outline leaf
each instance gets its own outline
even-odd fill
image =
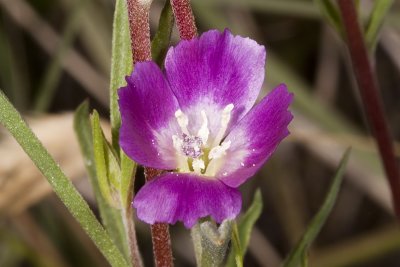
[[[234,223],[233,228],[232,237],[232,241],[234,248],[234,254],[236,265],[238,267],[243,267],[243,252],[241,244],[241,242],[237,225],[238,224]]]
[[[232,241],[235,247],[235,251],[231,251],[227,262],[227,266],[235,266],[235,260],[238,256],[236,255],[240,253],[240,257],[243,258],[246,252],[250,239],[252,229],[255,223],[261,214],[263,206],[262,197],[260,189],[257,189],[253,201],[251,205],[244,215],[239,219],[238,226],[234,225]],[[237,231],[237,238],[235,235],[235,231]],[[238,244],[234,243],[241,242]],[[240,250],[238,251],[238,247]]]
[[[129,251],[128,251],[126,235],[121,217],[120,211],[108,205],[106,201],[100,192],[99,184],[97,179],[96,168],[94,164],[94,157],[92,131],[89,116],[89,105],[87,101],[85,101],[76,109],[74,117],[74,128],[77,135],[78,139],[84,159],[86,169],[87,169],[94,193],[99,209],[101,218],[109,234],[120,250],[124,252],[125,257],[129,260]]]
[[[343,178],[345,170],[350,154],[351,148],[348,148],[345,153],[340,162],[331,185],[323,203],[319,211],[314,217],[301,238],[294,249],[290,253],[284,262],[283,267],[295,267],[299,266],[303,262],[307,262],[307,259],[304,259],[308,249],[320,231],[331,211],[335,203]]]
[[[370,17],[369,17],[365,33],[365,38],[367,46],[370,52],[374,52],[378,39],[378,35],[384,20],[388,13],[388,12],[394,1],[392,0],[378,0],[374,1],[374,6],[371,13]]]
[[[120,183],[120,176],[121,170],[112,150],[104,136],[103,132],[100,125],[99,114],[95,111],[94,111],[91,118],[92,128],[93,142],[94,158],[96,169],[98,184],[101,192],[103,196],[106,200],[108,204],[116,208],[120,207],[119,191]]]
[[[153,39],[151,48],[152,56],[153,60],[160,66],[162,66],[167,51],[170,44],[172,30],[174,25],[174,18],[172,8],[169,0],[166,0],[162,11],[160,16],[159,23],[159,27]]]
[[[128,17],[126,1],[122,0],[116,0],[113,26],[112,49],[110,84],[110,116],[112,131],[112,145],[116,151],[119,151],[119,146],[118,142],[119,138],[119,131],[121,120],[118,104],[118,100],[117,89],[126,84],[125,80],[125,76],[130,74],[133,67],[132,54],[131,50]]]
[[[65,175],[51,156],[24,121],[21,116],[8,100],[1,90],[0,93],[0,123],[9,131],[49,182],[54,191],[99,249],[113,267],[120,267],[129,266],[124,257],[112,241],[109,235],[98,221],[86,202],[70,181]]]
[[[122,208],[127,209],[130,204],[131,206],[132,197],[133,199],[134,190],[134,186],[136,170],[137,165],[121,150],[121,176],[120,189],[119,187],[120,192],[121,202]]]
[[[96,178],[96,172],[93,160],[94,155],[93,150],[93,141],[90,122],[89,119],[89,105],[88,101],[84,101],[76,110],[74,114],[74,121],[73,121],[75,133],[76,133],[82,154],[84,158],[85,167],[89,173],[90,178]],[[97,188],[93,186],[95,192]]]
[[[342,28],[341,17],[338,8],[330,1],[332,0],[314,0],[314,2],[319,8],[322,14],[334,28],[337,32],[343,36],[343,32]]]

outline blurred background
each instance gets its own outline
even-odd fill
[[[260,97],[283,81],[295,95],[293,110],[295,118],[290,127],[291,133],[265,167],[242,188],[245,210],[249,205],[257,188],[261,189],[264,202],[263,212],[252,233],[249,250],[245,258],[245,266],[277,266],[295,244],[322,203],[340,158],[349,145],[353,150],[336,206],[310,251],[310,266],[317,267],[362,266],[367,267],[400,267],[400,232],[392,211],[390,195],[374,142],[366,125],[348,54],[340,35],[327,23],[317,6],[310,0],[191,0],[199,30],[230,28],[233,33],[253,38],[267,47],[266,79]],[[0,0],[0,87],[23,115],[50,152],[97,213],[97,208],[72,126],[73,112],[82,101],[89,99],[91,107],[97,109],[104,118],[104,129],[108,132],[108,90],[111,50],[112,21],[114,6],[114,0]],[[63,267],[108,266],[107,262],[51,190],[48,184],[13,139],[0,127],[0,266],[59,266]],[[376,70],[387,119],[396,142],[396,156],[400,155],[400,30],[400,1],[396,0],[386,18],[375,53],[371,58]],[[194,266],[195,262],[188,232],[179,224],[171,228],[173,248],[176,266]],[[147,266],[152,266],[151,241],[148,226],[138,222],[139,243]],[[152,32],[156,30],[164,0],[153,0],[151,18]],[[373,1],[361,0],[358,5],[362,24],[372,8]],[[179,40],[175,29],[173,43]]]

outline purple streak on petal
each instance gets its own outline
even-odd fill
[[[166,73],[167,77],[183,111],[192,110],[194,106],[198,105],[212,108],[216,106],[222,109],[229,104],[233,103],[235,107],[232,114],[231,125],[244,116],[253,105],[259,93],[264,77],[264,70],[266,53],[265,48],[254,41],[250,39],[232,35],[228,29],[222,33],[216,30],[211,30],[201,35],[199,38],[186,41],[182,41],[174,48],[170,48],[166,57],[165,63]],[[215,116],[220,114],[209,114]],[[200,113],[201,109],[195,112]]]
[[[293,99],[293,94],[287,91],[286,85],[281,84],[268,95],[245,116],[226,137],[226,140],[232,140],[232,145],[228,150],[224,164],[217,174],[220,180],[229,186],[233,187],[237,187],[251,177],[260,168],[276,149],[278,145],[289,133],[287,127],[293,117],[290,111],[287,110]]]
[[[161,71],[155,63],[150,61],[137,63],[131,76],[126,78],[128,85],[118,90],[119,100],[119,104],[122,122],[120,130],[120,145],[125,153],[135,161],[145,166],[161,169],[172,169],[176,168],[175,153],[172,142],[172,134],[176,134],[178,127],[174,115],[175,111],[179,109],[178,104],[168,84]]]
[[[190,174],[167,173],[145,184],[134,198],[133,205],[137,210],[137,216],[146,223],[153,224],[158,222],[174,224],[178,221],[184,222],[185,227],[190,228],[201,218],[211,216],[215,221],[219,223],[226,219],[232,219],[236,217],[240,211],[241,207],[241,197],[240,193],[236,188],[232,188],[217,180],[213,180]]]

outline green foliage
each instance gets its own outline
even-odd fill
[[[322,14],[327,20],[335,29],[339,34],[343,35],[343,33],[340,14],[338,8],[330,1],[332,0],[314,0],[314,2],[319,8]]]
[[[284,262],[283,267],[298,267],[302,262],[304,267],[307,261],[306,254],[308,249],[320,231],[331,211],[336,201],[337,197],[341,184],[343,180],[343,177],[351,149],[349,147],[346,151],[340,162],[335,174],[333,181],[322,205],[319,211],[314,217],[301,238],[294,249],[290,253]]]
[[[103,197],[107,200],[108,204],[116,208],[120,208],[119,192],[121,171],[118,161],[111,147],[105,138],[105,137],[100,125],[99,114],[95,111],[94,111],[91,118],[92,128],[93,143],[94,157],[99,187]]]
[[[117,89],[126,84],[125,80],[125,76],[130,74],[133,68],[132,53],[130,43],[130,39],[128,17],[126,3],[124,0],[116,0],[113,26],[112,49],[111,71],[110,78],[110,117],[112,129],[112,144],[116,152],[119,151],[118,138],[119,140],[119,130],[121,121],[118,103]]]
[[[123,251],[126,259],[129,259],[129,251],[127,245],[127,240],[121,216],[120,210],[111,207],[101,193],[100,190],[94,162],[93,139],[91,126],[89,118],[89,107],[88,102],[84,101],[77,109],[74,116],[74,128],[77,135],[81,150],[84,158],[85,166],[89,174],[89,176],[99,209],[101,218],[104,225],[113,240],[121,251]],[[121,173],[124,173],[123,169]],[[123,184],[121,181],[121,187]]]
[[[232,241],[234,249],[234,256],[236,264],[237,267],[243,267],[243,258],[244,254],[242,249],[241,242],[239,234],[239,232],[236,222],[233,227],[232,236]]]
[[[372,10],[371,14],[368,20],[367,26],[365,32],[365,40],[368,48],[370,52],[374,52],[378,39],[379,32],[383,23],[384,19],[386,18],[389,11],[394,1],[392,0],[377,0],[375,1],[374,2],[374,6]]]
[[[158,29],[152,41],[151,47],[152,57],[155,62],[160,66],[162,66],[167,51],[170,44],[172,30],[174,25],[174,18],[172,9],[170,1],[166,0],[162,11],[160,16]]]
[[[68,178],[65,175],[51,156],[24,121],[18,112],[12,105],[5,96],[0,90],[0,123],[9,131],[42,173],[47,179],[50,184],[57,195],[80,224],[85,231],[94,242],[113,267],[129,266],[123,256],[110,238],[108,234],[96,218],[86,202],[79,193]]]
[[[234,250],[230,254],[227,262],[227,266],[234,267],[236,262],[236,266],[242,266],[243,258],[245,254],[250,240],[251,232],[253,228],[255,223],[260,216],[262,211],[263,206],[262,197],[260,189],[257,189],[253,201],[251,205],[244,215],[240,218],[238,224],[234,224],[233,228],[233,232],[232,239]]]
[[[121,168],[120,189],[119,187],[120,193],[120,199],[122,207],[121,208],[127,209],[131,204],[134,192],[134,185],[136,170],[137,165],[121,150]]]

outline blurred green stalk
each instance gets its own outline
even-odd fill
[[[58,48],[47,69],[38,89],[37,95],[35,100],[33,106],[34,111],[39,112],[43,112],[47,111],[53,99],[62,72],[62,68],[61,63],[63,59],[66,55],[72,43],[78,32],[80,20],[79,21],[82,10],[87,2],[87,0],[82,0],[80,1],[75,1],[74,7],[71,13],[68,18],[62,38]]]

